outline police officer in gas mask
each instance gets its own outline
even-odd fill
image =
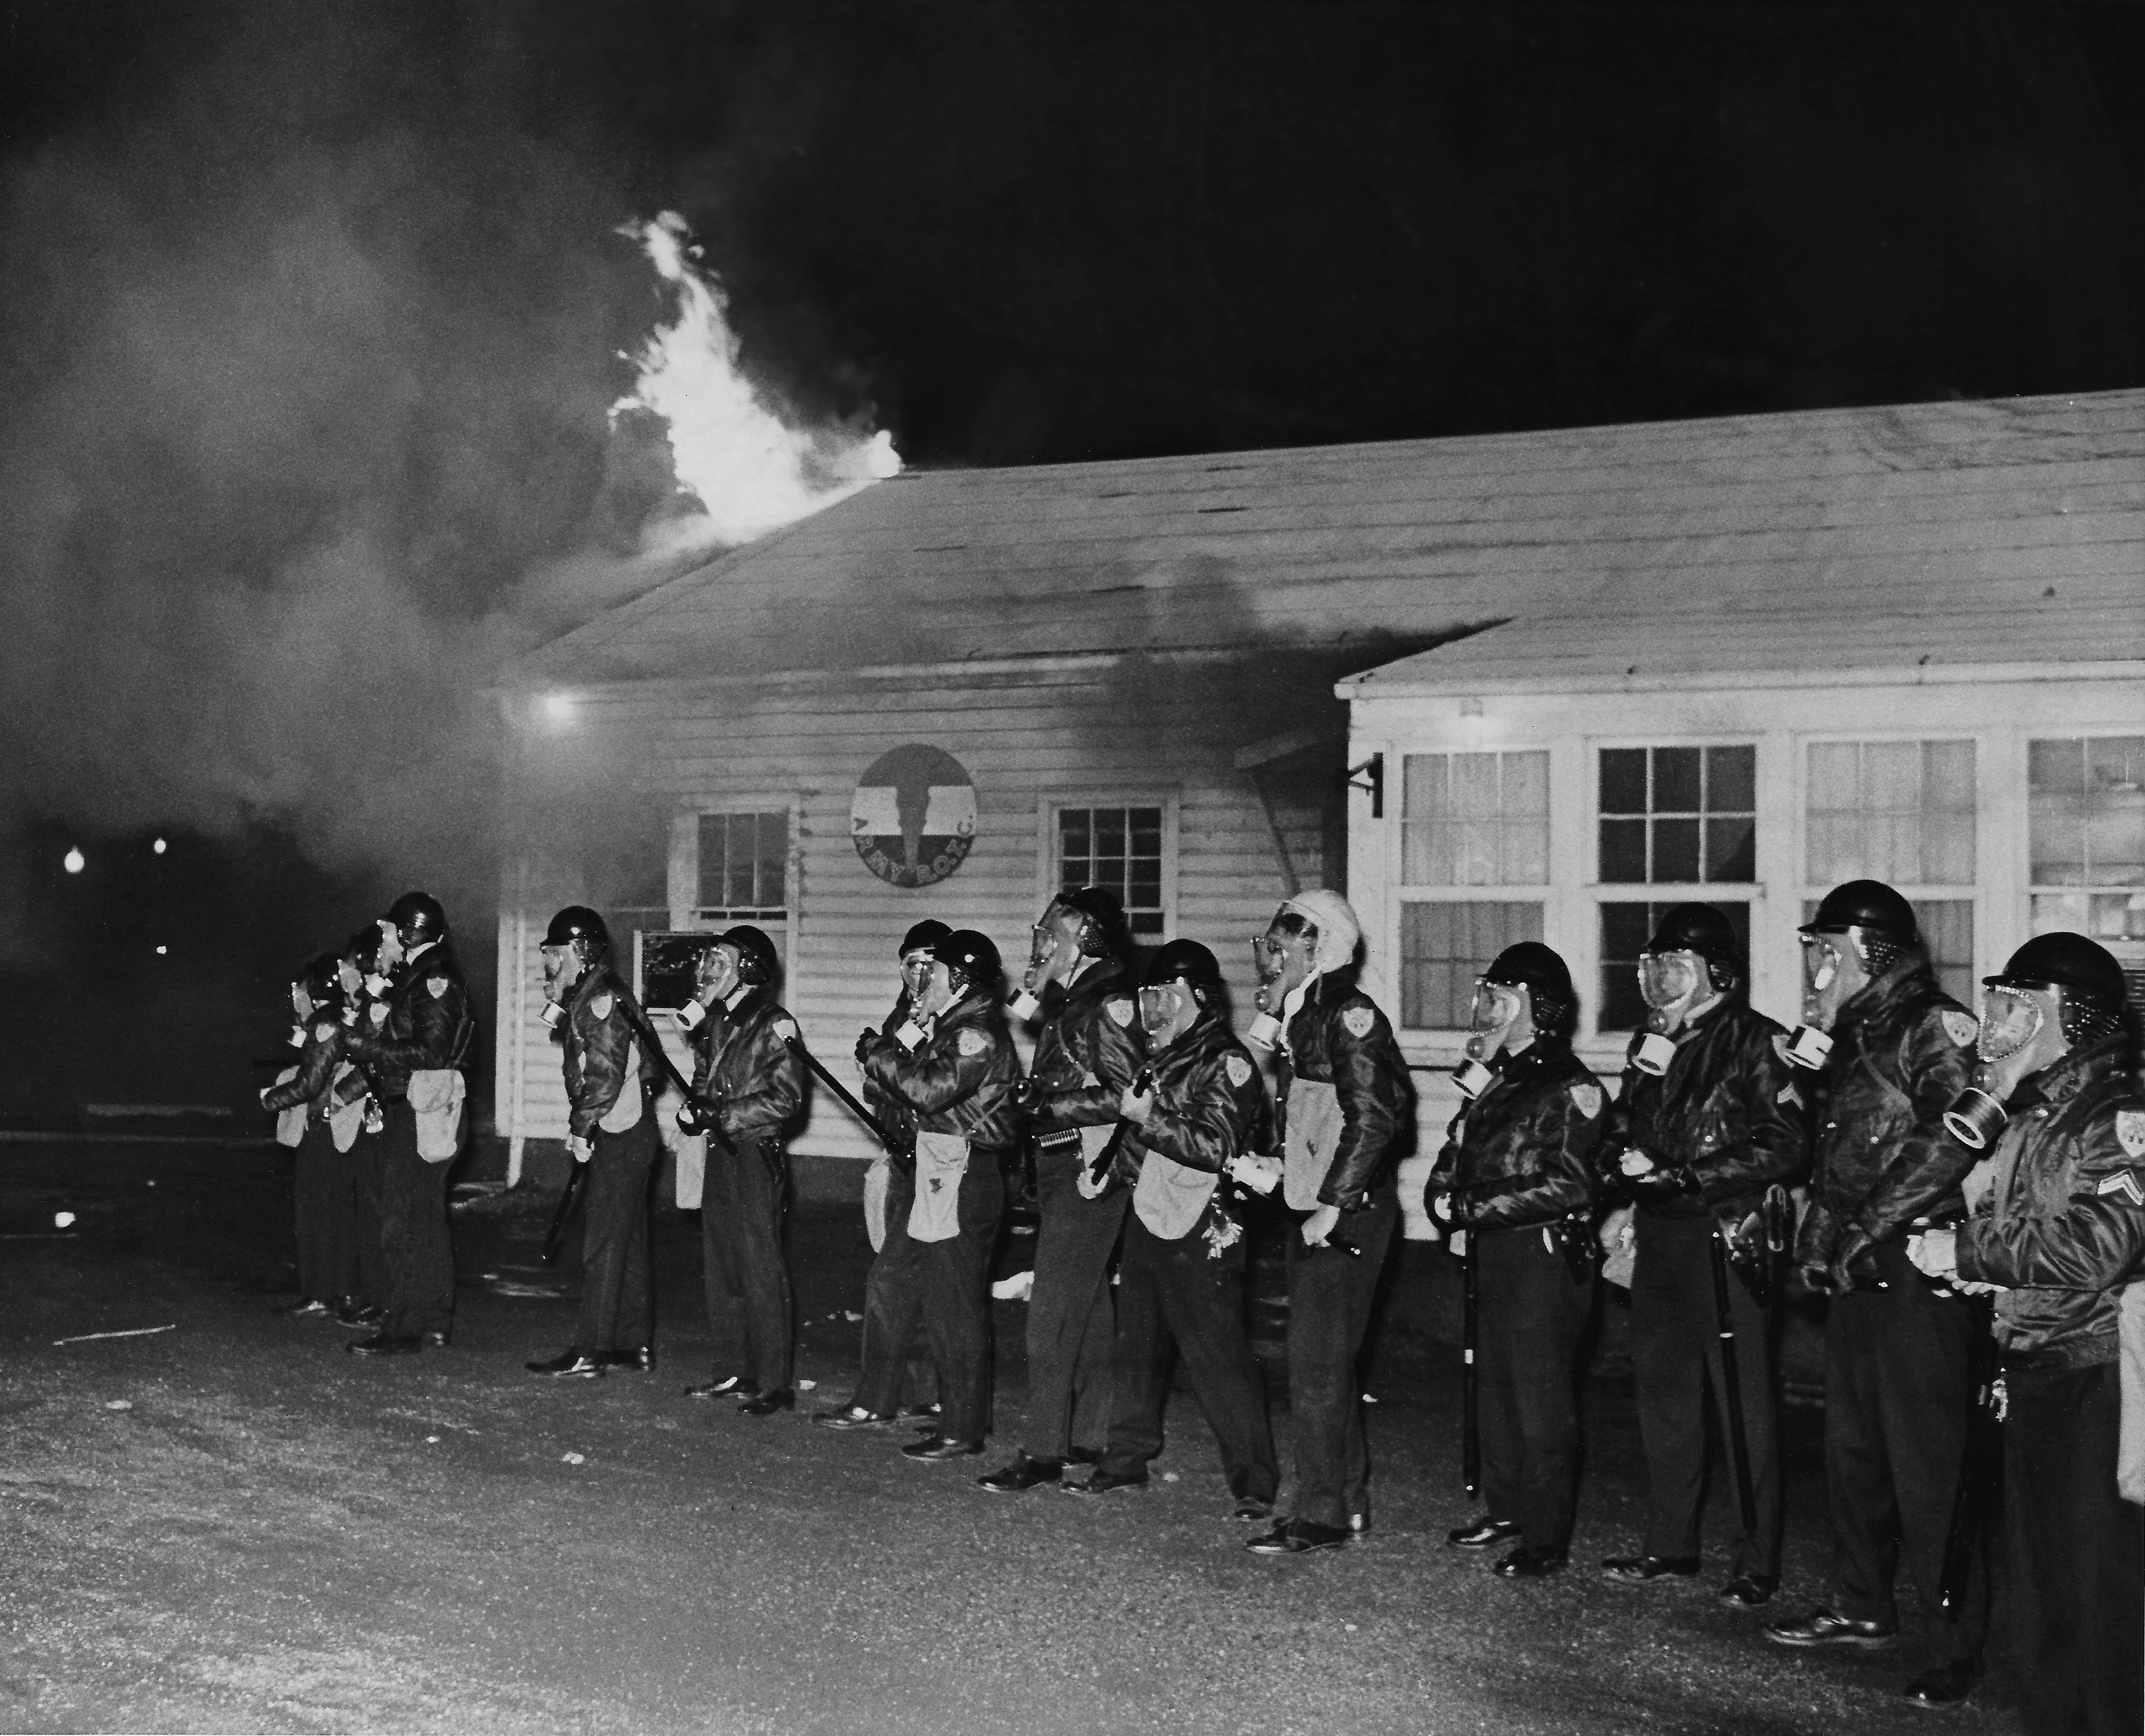
[[[382,1231],[384,1119],[363,1068],[356,1068],[338,1089],[338,1106],[334,1115],[339,1147],[346,1152],[347,1211],[356,1267],[355,1288],[334,1310],[339,1323],[354,1330],[376,1331],[385,1316],[389,1286]],[[358,930],[344,946],[338,972],[342,992],[340,1020],[346,1031],[376,1029],[386,1020],[390,982],[380,966],[382,928],[375,922]]]
[[[1607,1097],[1597,1078],[1570,1048],[1578,1001],[1565,961],[1542,943],[1522,942],[1504,950],[1476,982],[1468,1057],[1481,1072],[1462,1068],[1464,1102],[1427,1185],[1433,1215],[1450,1226],[1461,1256],[1474,1261],[1481,1325],[1475,1355],[1481,1395],[1480,1439],[1486,1515],[1449,1534],[1454,1546],[1478,1549],[1515,1539],[1494,1569],[1503,1578],[1540,1579],[1566,1565],[1577,1476],[1576,1351],[1591,1311],[1595,1284],[1591,1219],[1597,1192],[1592,1159],[1606,1119]]]
[[[1801,930],[1804,969],[1804,1021],[1785,1046],[1788,1058],[1809,1070],[1814,1087],[1810,1203],[1796,1241],[1796,1264],[1810,1287],[1828,1291],[1825,1425],[1828,1492],[1835,1548],[1836,1601],[1766,1629],[1774,1642],[1804,1648],[1871,1649],[1890,1644],[1899,1629],[1893,1579],[1902,1544],[1921,1604],[1935,1666],[1905,1689],[1915,1703],[1937,1707],[1963,1700],[1978,1680],[1987,1607],[1986,1575],[1975,1572],[1951,1618],[1943,1611],[1942,1572],[1965,1447],[1976,1322],[1964,1299],[1924,1282],[1907,1257],[1907,1230],[1919,1220],[1955,1223],[1965,1214],[1960,1185],[1975,1156],[1947,1133],[1941,1118],[1970,1081],[1976,1022],[1938,986],[1909,902],[1888,884],[1861,879],[1834,888]]]
[[[1012,1463],[978,1480],[987,1490],[1010,1493],[1059,1481],[1067,1460],[1098,1458],[1110,1427],[1113,1323],[1108,1265],[1125,1222],[1127,1193],[1122,1187],[1084,1197],[1077,1181],[1117,1125],[1120,1102],[1141,1065],[1132,991],[1120,958],[1124,924],[1119,901],[1105,888],[1087,887],[1054,897],[1033,929],[1031,959],[1013,1012],[1043,1021],[1024,1096],[1034,1142],[1039,1226],[1027,1327],[1029,1401],[1023,1449]]]
[[[348,1183],[351,1166],[343,1155],[349,1141],[338,1144],[338,1122],[350,1134],[356,1132],[338,1087],[358,1071],[344,1058],[343,988],[338,955],[330,952],[311,959],[290,987],[296,1022],[291,1037],[299,1056],[290,1077],[261,1092],[262,1107],[279,1117],[278,1140],[294,1147],[294,1234],[299,1292],[297,1301],[283,1311],[301,1318],[326,1319],[357,1289],[356,1255]]]
[[[1068,1492],[1092,1496],[1147,1484],[1147,1463],[1162,1450],[1172,1365],[1181,1358],[1195,1395],[1216,1436],[1237,1519],[1255,1521],[1270,1515],[1279,1480],[1262,1375],[1245,1328],[1245,1249],[1239,1186],[1224,1174],[1234,1160],[1255,1151],[1265,1117],[1264,1091],[1252,1059],[1229,1027],[1219,967],[1208,948],[1182,938],[1158,948],[1146,971],[1137,1001],[1148,1053],[1134,1085],[1121,1092],[1117,1108],[1126,1132],[1113,1153],[1103,1147],[1115,1173],[1099,1179],[1109,1193],[1132,1194],[1117,1288],[1113,1397],[1105,1453],[1092,1476]]]
[[[1290,1303],[1287,1350],[1296,1490],[1296,1514],[1246,1545],[1260,1554],[1292,1554],[1341,1544],[1369,1525],[1368,1467],[1357,1365],[1379,1277],[1400,1215],[1395,1169],[1411,1129],[1411,1094],[1404,1060],[1384,1014],[1356,983],[1360,923],[1342,895],[1321,888],[1286,900],[1253,948],[1260,981],[1255,1002],[1266,1022],[1253,1028],[1277,1044],[1278,1087],[1276,1117],[1283,1150],[1280,1186],[1287,1207],[1306,1216],[1287,1241]],[[1250,1173],[1240,1159],[1231,1172]]]
[[[465,1070],[475,1043],[475,1025],[466,985],[447,943],[448,927],[441,904],[428,894],[413,891],[398,898],[381,922],[381,966],[390,976],[380,1021],[362,1019],[348,1032],[345,1051],[363,1067],[381,1112],[382,1241],[390,1291],[379,1333],[346,1347],[356,1354],[381,1356],[445,1345],[451,1326],[454,1291],[452,1245],[446,1207],[446,1182],[466,1124]]]
[[[916,999],[908,1023],[892,1037],[866,1031],[856,1051],[868,1079],[915,1114],[915,1166],[908,1186],[889,1192],[887,1235],[868,1281],[864,1365],[852,1405],[818,1418],[822,1425],[840,1430],[873,1428],[892,1421],[912,1341],[920,1327],[930,1341],[943,1415],[938,1430],[902,1449],[905,1457],[939,1461],[980,1454],[991,1425],[992,1355],[988,1272],[1005,1196],[1001,1162],[1018,1147],[1022,1118],[1014,1092],[1021,1072],[1005,1017],[1003,969],[995,944],[976,930],[957,930],[936,944],[931,973]]]
[[[720,1138],[710,1137],[701,1216],[705,1291],[711,1331],[718,1348],[713,1380],[687,1390],[688,1397],[736,1394],[742,1414],[759,1417],[794,1407],[794,1308],[783,1236],[790,1183],[784,1137],[804,1105],[805,1067],[801,1056],[780,1034],[795,1024],[771,992],[779,961],[771,939],[756,926],[735,925],[701,953],[695,996],[708,1014],[692,1035],[697,1058],[691,1104],[679,1122],[685,1131],[719,1130]]]
[[[1805,1161],[1804,1101],[1784,1055],[1784,1032],[1747,1005],[1741,955],[1729,918],[1711,906],[1688,903],[1665,912],[1639,963],[1646,1026],[1635,1038],[1602,1150],[1607,1181],[1635,1201],[1631,1305],[1635,1389],[1650,1485],[1650,1512],[1641,1552],[1604,1561],[1608,1576],[1633,1584],[1696,1575],[1706,1439],[1703,1405],[1710,1388],[1729,1445],[1737,1530],[1722,1602],[1743,1609],[1764,1604],[1778,1588],[1781,1518],[1776,1389],[1769,1311],[1738,1270],[1729,1276],[1730,1249],[1748,1241],[1769,1190],[1796,1179]],[[1736,1374],[1732,1400],[1724,1370],[1732,1359]]]
[[[2023,1671],[2020,1709],[2029,1736],[2064,1732],[2135,1733],[2140,1729],[2145,1564],[2145,1470],[2124,1454],[2120,1335],[2138,1337],[2123,1294],[2145,1266],[2145,1099],[2132,1072],[2123,969],[2106,949],[2078,933],[2054,933],[2032,938],[1983,986],[1976,1080],[1949,1124],[1991,1157],[1968,1178],[1971,1220],[1914,1236],[1909,1255],[1933,1279],[1996,1286],[1995,1331],[2003,1360],[2004,1502],[2013,1646]]]

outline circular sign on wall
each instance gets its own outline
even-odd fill
[[[897,887],[914,888],[933,884],[951,874],[963,862],[973,843],[978,813],[974,785],[965,768],[942,749],[912,743],[893,749],[873,761],[859,779],[852,805],[852,840],[866,866],[880,878]]]

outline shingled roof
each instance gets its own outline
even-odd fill
[[[616,607],[525,658],[509,678],[536,682],[868,669],[1098,654],[1361,648],[1366,669],[1403,644],[1456,639],[1357,679],[1365,684],[1547,687],[1705,672],[2145,659],[2145,390],[2083,395],[1864,409],[1044,467],[911,473]]]

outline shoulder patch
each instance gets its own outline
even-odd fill
[[[436,973],[426,978],[426,987],[435,999],[443,998],[450,985],[450,978],[443,973]]]
[[[1112,998],[1105,1003],[1104,1011],[1112,1022],[1121,1027],[1130,1027],[1136,1010],[1132,1001],[1122,998]]]
[[[1598,1084],[1589,1082],[1574,1082],[1568,1087],[1574,1103],[1584,1117],[1591,1119],[1600,1114],[1603,1107],[1605,1095]]]
[[[1358,1039],[1366,1038],[1372,1032],[1378,1015],[1373,1007],[1364,1006],[1347,1007],[1341,1014],[1341,1022],[1349,1032]]]
[[[1224,1057],[1225,1072],[1232,1087],[1241,1089],[1249,1082],[1253,1071],[1251,1062],[1241,1055],[1232,1053]]]
[[[593,997],[589,1005],[593,1014],[599,1020],[607,1019],[610,1015],[614,1004],[614,996],[607,992]]]
[[[2126,1153],[2133,1158],[2145,1157],[2145,1110],[2124,1109],[2117,1111],[2115,1127],[2118,1139]]]
[[[315,1026],[311,1035],[316,1042],[325,1043],[336,1034],[338,1027],[333,1022],[326,1022]]]
[[[2128,1198],[2133,1206],[2145,1206],[2145,1187],[2141,1187],[2135,1171],[2126,1169],[2116,1171],[2103,1178],[2095,1190],[2098,1196],[2121,1195]]]
[[[988,1037],[982,1032],[972,1027],[961,1029],[957,1039],[957,1046],[959,1054],[965,1057],[972,1057],[985,1052],[989,1047]]]
[[[1955,1045],[1961,1047],[1971,1045],[1977,1040],[1979,1024],[1974,1016],[1957,1009],[1947,1009],[1941,1012],[1940,1019],[1946,1034]]]

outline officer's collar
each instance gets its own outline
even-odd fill
[[[724,1012],[734,1017],[740,1013],[745,1002],[754,996],[759,985],[742,983],[723,999]]]
[[[2068,1102],[2121,1062],[2128,1038],[2119,1032],[2100,1042],[2067,1053],[2053,1065],[2024,1081],[2014,1100],[2038,1101],[2054,1105]]]
[[[1212,1002],[1200,1007],[1192,1022],[1167,1045],[1160,1047],[1147,1047],[1148,1059],[1157,1063],[1191,1054],[1213,1042],[1217,1034],[1225,1037],[1232,1034],[1218,1004]]]
[[[1864,1019],[1881,1009],[1917,977],[1926,974],[1933,979],[1933,970],[1921,953],[1910,951],[1869,979],[1840,1006],[1837,1022],[1844,1024]]]
[[[406,973],[426,953],[435,950],[440,943],[436,941],[427,940],[405,952],[398,965],[398,973]]]
[[[1076,975],[1060,986],[1067,1000],[1097,996],[1117,981],[1123,975],[1123,967],[1117,958],[1107,957],[1086,958]]]

